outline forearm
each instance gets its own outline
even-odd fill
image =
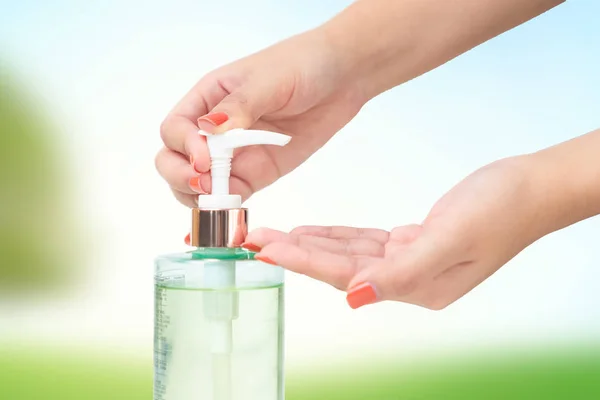
[[[334,49],[345,74],[350,79],[360,80],[366,96],[370,98],[429,71],[482,43],[553,8],[565,0],[358,0],[326,24],[321,29]]]
[[[539,205],[537,218],[540,228],[540,233],[544,235],[591,217],[600,214],[600,129],[587,134],[527,156],[530,167],[531,180],[536,198]]]

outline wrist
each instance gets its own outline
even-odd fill
[[[481,2],[462,0],[448,2],[403,0],[357,0],[339,14],[318,28],[340,65],[341,78],[359,86],[367,98],[372,98],[383,92],[419,76],[447,62],[461,54],[510,29],[529,20],[555,6],[565,0],[545,0],[533,2],[515,0],[505,1],[500,0]]]
[[[544,180],[543,167],[535,156],[527,154],[505,158],[487,165],[482,169],[502,171],[498,174],[487,174],[485,179],[490,181],[492,187],[501,188],[496,199],[501,206],[502,212],[497,214],[489,211],[490,215],[495,215],[500,219],[494,220],[494,224],[502,224],[507,221],[514,223],[512,230],[512,239],[518,243],[520,249],[527,246],[553,231],[551,211],[554,207],[553,202],[547,195],[546,187],[549,185]]]
[[[557,189],[549,180],[550,176],[547,171],[543,162],[535,154],[531,154],[519,155],[508,159],[517,166],[515,173],[521,176],[524,185],[527,189],[522,192],[522,198],[520,202],[524,210],[524,221],[528,228],[527,230],[528,234],[527,242],[531,243],[539,239],[556,230],[557,214],[557,204],[561,203],[560,193]]]
[[[355,86],[367,101],[400,83],[396,81],[395,76],[390,76],[388,69],[392,67],[398,70],[403,67],[397,63],[399,59],[410,59],[411,49],[407,46],[403,46],[402,40],[391,30],[389,24],[383,21],[375,26],[360,19],[368,17],[361,8],[363,2],[359,2],[315,30],[326,47],[331,58],[335,61],[337,77],[345,86]],[[371,21],[377,21],[378,16],[372,16]]]
[[[541,236],[551,233],[596,215],[600,214],[600,187],[598,183],[600,176],[600,164],[597,160],[597,152],[600,147],[600,131],[596,131],[523,157],[528,168],[528,175],[532,185],[533,197],[537,205],[538,221]]]
[[[331,35],[326,26],[320,26],[292,38],[285,46],[291,46],[296,54],[295,63],[306,66],[303,70],[301,80],[314,85],[320,96],[327,96],[333,93],[340,92],[351,93],[350,97],[362,105],[370,99],[366,95],[354,71],[354,65],[352,52],[346,52],[345,47],[340,45]]]

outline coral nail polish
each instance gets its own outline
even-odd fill
[[[254,257],[255,259],[263,262],[269,264],[273,265],[277,265],[278,264],[269,258],[265,256],[258,255]]]
[[[229,118],[227,114],[223,112],[216,112],[218,113],[213,113],[203,116],[198,119],[198,122],[205,121],[209,123],[214,126],[218,126],[226,122]]]
[[[194,177],[189,180],[189,187],[194,191],[200,194],[206,194],[206,193],[203,189],[200,183],[200,177]]]
[[[372,285],[368,283],[363,283],[354,287],[349,290],[346,298],[348,303],[351,308],[356,309],[365,305],[373,303],[377,301],[377,295]]]
[[[258,246],[251,243],[244,243],[240,246],[243,248],[252,252],[256,252],[257,253],[261,251],[261,248]]]

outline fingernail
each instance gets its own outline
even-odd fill
[[[258,246],[251,243],[244,243],[240,246],[243,248],[252,252],[256,252],[257,253],[261,251],[261,248]]]
[[[198,119],[198,124],[199,124],[203,121],[205,121],[209,123],[214,126],[218,126],[226,122],[229,118],[227,114],[223,112],[216,112],[218,113],[214,113],[208,114],[203,116]]]
[[[258,255],[254,257],[254,258],[260,261],[264,262],[268,264],[275,265],[277,265],[278,264],[269,258],[265,256]]]
[[[348,292],[346,300],[351,308],[356,309],[365,305],[373,303],[377,301],[377,295],[372,285],[368,283],[362,283],[350,289]]]
[[[201,171],[196,170],[195,159],[193,155],[190,155],[190,163],[192,167],[193,167],[196,172],[201,173]]]
[[[206,193],[203,189],[200,182],[200,177],[198,176],[199,177],[194,177],[189,180],[189,186],[193,191],[198,193],[201,194],[206,194]]]
[[[189,246],[190,244],[191,246],[191,235],[188,233],[185,238],[184,240],[185,244]]]

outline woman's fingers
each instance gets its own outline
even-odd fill
[[[351,307],[356,308],[372,303],[385,300],[395,300],[435,309],[442,308],[480,282],[485,276],[474,277],[463,272],[466,264],[459,268],[449,268],[455,265],[451,243],[445,239],[443,232],[427,230],[420,225],[408,225],[396,228],[390,233],[374,229],[360,229],[344,227],[305,227],[294,229],[290,234],[266,228],[257,229],[248,235],[245,247],[258,252],[257,259],[280,265],[289,270],[323,281],[348,292],[347,299]],[[381,243],[386,236],[389,241]]]
[[[210,168],[210,157],[205,138],[198,134],[199,127],[187,118],[177,114],[170,113],[161,125],[161,137],[166,147],[185,156],[189,163],[193,165],[198,172],[207,172]]]
[[[246,240],[250,250],[263,248],[271,243],[278,242],[288,243],[305,248],[314,248],[341,255],[358,255],[376,257],[380,257],[384,255],[384,249],[383,245],[376,241],[371,239],[333,239],[326,237],[316,236],[301,234],[289,234],[279,231],[266,228],[260,228],[250,233]]]
[[[307,235],[325,237],[333,239],[369,239],[384,244],[389,240],[389,232],[384,230],[367,228],[359,228],[340,226],[301,226],[292,230],[291,234],[302,235]]]
[[[276,265],[280,265],[289,270],[327,283],[341,290],[345,289],[352,278],[362,267],[372,261],[369,257],[355,257],[331,253],[317,248],[308,248],[300,247],[290,243],[280,242],[276,242],[268,245],[256,255],[256,259]]]
[[[307,235],[292,235],[297,243],[301,247],[306,247],[310,246],[322,249],[329,252],[342,255],[381,257],[384,255],[384,247],[379,243],[370,239],[336,239]]]
[[[211,192],[211,177],[210,173],[197,173],[186,158],[179,153],[165,147],[157,154],[155,162],[156,167],[159,173],[168,183],[173,189],[184,194],[196,195],[200,194],[207,194]],[[230,179],[230,189],[231,193],[240,194],[244,200],[250,197],[252,191],[246,183],[233,175]]]
[[[207,76],[201,80],[187,93],[167,116],[161,125],[161,137],[166,147],[185,156],[198,172],[207,172],[210,168],[210,158],[205,138],[197,133],[199,129],[197,122],[198,118],[205,115],[228,94],[215,78]]]
[[[199,175],[192,167],[187,159],[179,153],[164,147],[157,155],[155,161],[156,167],[159,173],[173,189],[179,192],[192,195],[202,193],[198,186],[194,186]]]
[[[185,206],[190,208],[194,208],[197,207],[197,201],[198,195],[192,195],[187,193],[183,193],[171,188],[172,191],[175,197],[179,202]]]
[[[241,196],[243,201],[247,200],[253,193],[252,189],[246,182],[246,181],[236,176],[231,175],[229,182],[229,192],[232,194],[237,194]],[[212,193],[212,177],[210,172],[206,173],[200,174],[198,182],[204,193],[208,194]]]
[[[295,244],[290,234],[277,230],[266,228],[259,228],[254,230],[249,233],[245,240],[245,245],[250,245],[247,247],[253,247],[249,250],[253,250],[259,251],[267,245],[274,242],[279,242]]]

